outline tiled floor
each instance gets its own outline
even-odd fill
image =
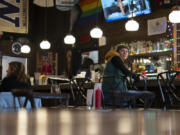
[[[0,135],[180,135],[180,127],[179,125],[180,121],[180,111],[176,110],[163,111],[161,110],[145,110],[141,109],[137,110],[127,110],[129,109],[121,110],[96,110],[74,109],[59,110],[55,109],[41,109],[31,112],[26,112],[25,110],[21,110],[18,112],[4,113],[0,113]]]

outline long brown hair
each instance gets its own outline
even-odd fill
[[[27,82],[27,77],[25,73],[25,69],[24,65],[20,62],[10,62],[9,65],[10,74],[7,76],[15,76],[17,79],[18,80],[21,82]]]

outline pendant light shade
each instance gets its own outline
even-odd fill
[[[42,42],[41,40],[40,47],[42,49],[50,49],[51,45],[49,41],[45,40],[43,40]]]
[[[128,21],[127,21],[125,25],[126,32],[127,31],[138,31],[139,27],[139,23],[136,21],[132,19]]]
[[[90,36],[93,38],[101,38],[103,34],[103,32],[100,28],[97,27],[93,28],[90,32]]]
[[[180,23],[180,8],[173,10],[169,15],[169,21],[172,23]]]
[[[74,44],[76,41],[75,37],[73,35],[69,34],[70,35],[66,35],[64,39],[64,43],[67,44]]]
[[[30,48],[28,45],[23,45],[21,48],[21,52],[24,53],[30,53],[31,49]]]

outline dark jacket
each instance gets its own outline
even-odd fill
[[[127,90],[126,85],[125,79],[127,76],[131,76],[135,79],[137,79],[139,77],[133,73],[127,69],[127,68],[124,62],[120,56],[116,51],[112,50],[106,54],[105,58],[107,62],[104,72],[104,76],[102,84],[102,88],[104,96],[104,104],[108,105],[112,105],[114,101],[114,97],[113,99],[111,93],[113,91],[125,91]],[[120,98],[119,100],[121,100]]]
[[[137,75],[128,70],[124,62],[120,56],[116,51],[112,50],[106,54],[105,58],[107,61],[107,63],[104,72],[104,77],[102,85],[102,90],[106,92],[109,91],[113,90],[124,91],[126,90],[125,82],[125,78],[128,76],[132,76],[135,79],[139,78],[138,77]]]
[[[13,90],[11,89],[20,88],[30,88],[30,82],[28,79],[27,83],[18,81],[16,77],[15,76],[11,76],[9,77],[5,77],[2,81],[0,88],[0,91],[7,92]]]

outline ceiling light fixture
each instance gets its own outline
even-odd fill
[[[64,43],[70,45],[74,45],[76,41],[76,39],[71,33],[73,25],[72,23],[71,16],[73,16],[72,12],[70,12],[70,21],[69,30],[69,34],[67,34],[64,38]]]
[[[102,30],[98,27],[93,28],[90,32],[90,36],[93,38],[101,38],[103,34]]]
[[[138,31],[139,27],[139,23],[133,19],[129,20],[128,20],[125,25],[126,32],[127,31]]]
[[[73,35],[69,34],[65,36],[64,41],[65,44],[74,44],[76,41],[75,37]]]
[[[47,0],[46,1],[45,14],[44,18],[45,26],[44,24],[44,29],[45,39],[44,40],[40,42],[40,48],[43,49],[50,49],[51,45],[49,41],[47,39]]]
[[[49,41],[45,40],[43,40],[42,42],[41,40],[40,47],[41,49],[45,49],[46,51],[46,49],[50,49],[51,45]]]
[[[91,30],[90,32],[90,36],[93,38],[101,38],[103,34],[103,32],[100,28],[96,26]],[[98,24],[98,13],[96,13],[96,25]],[[97,8],[98,10],[98,6],[99,0],[97,0]]]
[[[125,27],[126,31],[138,31],[139,27],[139,23],[135,20],[133,19],[134,13],[133,15],[134,5],[133,0],[132,1],[132,15],[131,19],[126,22]]]
[[[178,6],[177,6],[173,7],[173,8],[169,15],[169,21],[172,23],[180,23],[180,7]]]
[[[21,48],[21,52],[24,53],[30,53],[31,49],[30,49],[29,45],[23,45]]]

